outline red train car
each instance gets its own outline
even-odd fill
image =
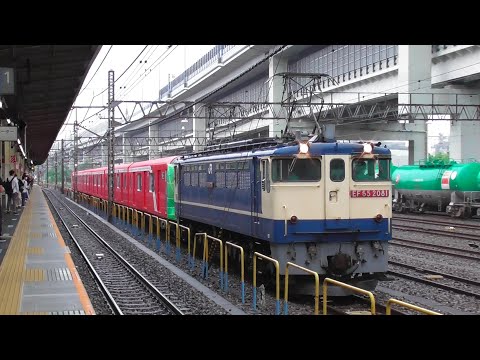
[[[107,168],[103,167],[104,168],[99,168],[84,170],[78,172],[78,177],[77,181],[78,191],[97,197],[104,198],[107,196],[105,189]],[[75,185],[76,183],[75,178],[73,173],[72,176],[72,188],[75,189]]]
[[[169,157],[134,163],[128,168],[129,180],[129,206],[137,209],[163,218],[167,218],[167,172],[168,166],[176,157]]]
[[[177,157],[173,156],[164,158],[157,159],[134,163],[116,165],[114,169],[114,202],[126,206],[164,218],[168,217],[167,208],[167,176],[168,166]],[[108,167],[78,171],[78,191],[82,192],[89,195],[104,199],[108,199]],[[72,175],[72,184],[74,184],[74,178]]]
[[[130,206],[129,199],[129,191],[131,187],[128,183],[128,169],[132,163],[125,164],[115,165],[114,170],[115,177],[114,180],[115,191],[114,192],[114,202],[126,206]]]

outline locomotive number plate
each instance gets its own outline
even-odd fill
[[[389,195],[389,190],[351,190],[349,195],[353,198],[364,197],[388,197]]]

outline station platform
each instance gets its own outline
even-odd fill
[[[30,194],[30,198],[18,215],[7,214],[3,213],[3,232],[6,239],[0,245],[3,251],[0,267],[0,315],[95,315],[93,307],[77,272],[69,251],[55,222],[41,189],[38,185],[34,185]],[[10,239],[8,232],[13,226],[15,229]],[[13,221],[19,221],[15,224],[8,224]]]

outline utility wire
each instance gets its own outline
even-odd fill
[[[107,57],[111,50],[113,46],[114,45],[111,45],[105,56],[100,64],[93,75],[90,79],[89,81],[83,88],[77,96],[81,94],[88,86],[95,76],[101,67],[103,63]]]

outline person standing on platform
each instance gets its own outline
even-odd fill
[[[6,212],[7,214],[11,212],[12,202],[13,204],[13,209],[15,212],[15,205],[13,192],[14,170],[10,170],[9,174],[11,175],[9,176],[8,176],[6,180],[3,184],[5,191],[7,195],[7,199]]]
[[[12,195],[13,203],[13,213],[14,215],[18,215],[18,208],[20,208],[20,197],[19,180],[14,170],[13,169],[8,173],[11,175],[8,179],[12,178],[11,180],[13,196]]]
[[[23,191],[21,191],[22,203],[22,205],[20,206],[24,207],[26,202],[28,198],[28,189],[29,189],[27,180],[27,176],[25,173],[20,181],[23,183]]]

